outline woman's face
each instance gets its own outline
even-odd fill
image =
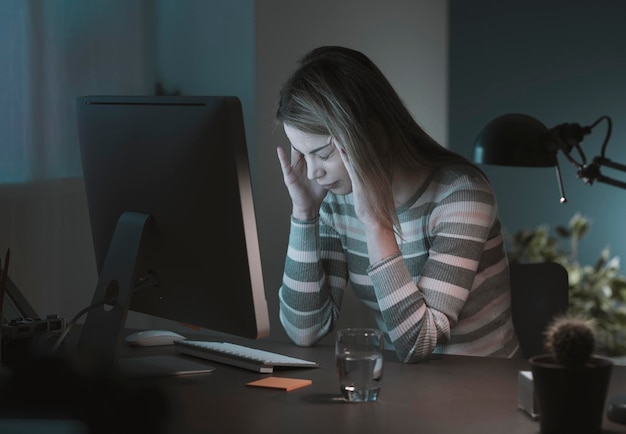
[[[352,192],[352,183],[338,149],[335,144],[335,140],[330,135],[321,135],[304,132],[285,124],[284,129],[293,149],[301,153],[306,161],[307,169],[307,178],[312,181],[316,181],[321,186],[339,195],[344,195]]]

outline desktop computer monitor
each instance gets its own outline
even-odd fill
[[[99,276],[91,311],[87,314],[78,343],[78,349],[100,363],[115,364],[129,310],[233,335],[256,339],[269,334],[269,319],[264,289],[242,112],[239,99],[226,96],[86,96],[76,99],[78,136],[97,267]]]

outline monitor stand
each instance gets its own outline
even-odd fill
[[[101,271],[93,298],[91,308],[85,320],[77,345],[77,361],[83,368],[105,374],[119,374],[132,377],[141,376],[179,375],[206,372],[212,372],[215,368],[205,364],[177,356],[153,356],[126,358],[119,358],[119,348],[122,343],[129,307],[139,279],[141,251],[144,244],[144,236],[151,220],[150,214],[131,212],[124,212],[119,218]]]

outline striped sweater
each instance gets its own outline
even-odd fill
[[[371,309],[378,326],[385,334],[387,346],[394,349],[400,360],[407,363],[417,362],[432,353],[509,357],[518,355],[519,349],[511,318],[509,270],[494,192],[482,174],[472,166],[459,164],[446,166],[434,171],[412,200],[397,209],[402,231],[397,239],[402,254],[370,265],[363,227],[355,214],[352,194],[339,196],[329,192],[322,205],[319,217],[312,221],[299,221],[292,217],[288,249],[282,285],[279,291],[280,320],[289,337],[298,345],[313,345],[332,331],[340,312],[343,295],[348,283],[360,300]]]

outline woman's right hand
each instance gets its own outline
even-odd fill
[[[309,221],[315,219],[318,215],[320,206],[328,191],[322,187],[316,182],[308,179],[307,174],[307,165],[303,154],[291,147],[291,156],[288,157],[285,150],[279,146],[277,152],[283,175],[283,179],[292,201],[292,214],[294,218],[303,221]]]

